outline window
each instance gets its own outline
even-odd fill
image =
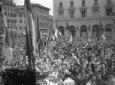
[[[59,6],[62,7],[62,2],[61,3],[60,1]]]
[[[14,20],[14,24],[18,23],[17,22],[17,20]]]
[[[64,11],[62,1],[61,3],[60,1],[58,10],[59,18],[61,18],[62,19],[64,15]]]
[[[82,18],[85,18],[86,16],[86,10],[81,10],[81,14]]]
[[[85,4],[85,0],[82,0],[82,4],[80,8],[81,12],[81,17],[84,18],[86,17],[87,10],[87,6]]]
[[[14,17],[16,17],[16,14],[14,14]]]
[[[70,5],[73,6],[73,1],[72,2],[71,0]]]
[[[71,18],[74,18],[75,9],[73,5],[73,1],[70,2],[69,13]]]
[[[19,30],[22,30],[22,26],[19,26]]]
[[[7,10],[6,6],[4,6],[4,10]]]
[[[98,5],[98,0],[94,0],[94,5]]]
[[[87,36],[87,26],[83,25],[80,27],[80,35],[82,38],[86,38]]]
[[[23,14],[19,13],[19,17],[22,17],[22,15]]]
[[[93,7],[92,11],[93,9],[93,16],[95,17],[99,16],[99,7]]]
[[[23,23],[23,20],[21,19],[20,18],[19,23]]]
[[[106,15],[109,16],[111,16],[112,10],[113,12],[113,8],[112,1],[111,0],[107,0],[107,2],[105,6]]]
[[[7,23],[10,23],[10,19],[7,19]]]
[[[12,28],[9,29],[13,29],[13,28],[12,24],[10,27]]]
[[[4,12],[5,16],[7,16],[7,12]]]
[[[107,16],[111,16],[112,10],[112,8],[106,8],[106,14]]]
[[[85,5],[85,0],[82,0],[82,5]]]
[[[11,13],[10,16],[13,17],[13,13]]]
[[[107,4],[111,4],[111,0],[107,0]]]
[[[105,29],[106,37],[107,38],[112,38],[112,29],[110,24],[106,25]]]

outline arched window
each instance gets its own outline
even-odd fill
[[[110,24],[109,24],[107,25],[106,25],[105,29],[105,33],[107,38],[111,38],[112,36],[112,29]]]
[[[72,37],[74,37],[76,33],[75,30],[75,26],[71,25],[73,26],[70,26],[70,29],[69,29],[72,35]]]
[[[65,27],[61,26],[59,28],[60,33],[63,35],[64,35],[64,28]]]
[[[82,25],[80,29],[81,29],[81,30],[80,34],[82,38],[86,38],[87,36],[87,26],[83,25]]]
[[[93,28],[92,32],[93,30],[92,34],[93,38],[99,37],[98,36],[99,26],[98,25],[94,25]]]

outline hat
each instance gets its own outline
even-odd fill
[[[67,69],[63,72],[65,72],[65,74],[71,74],[71,72]]]

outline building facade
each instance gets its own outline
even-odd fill
[[[32,4],[32,9],[34,13],[34,15],[35,23],[37,30],[39,25],[40,32],[43,34],[47,33],[48,32],[49,24],[49,11],[50,9],[39,4]]]
[[[12,0],[1,0],[2,4],[2,10],[4,10],[4,14],[6,17],[8,28],[10,30],[16,30],[17,28],[16,24],[17,22],[17,18],[16,13],[17,15],[16,10],[16,6],[13,2]]]
[[[113,21],[112,11],[113,13],[115,10],[115,0],[53,0],[53,8],[54,20],[58,26],[58,27],[62,34],[66,36],[67,24],[69,27],[69,29],[72,34],[72,36],[76,35],[76,37],[78,37],[86,39],[90,37],[95,38],[100,37],[103,33],[107,38],[111,39],[111,38],[115,39],[115,34],[114,36],[115,28],[113,26],[114,22]]]
[[[37,36],[38,32],[38,28],[40,30],[42,41],[42,45],[43,47],[47,45],[48,36],[49,28],[49,11],[50,9],[39,4],[32,4],[32,9],[34,13],[34,18],[36,30],[36,36],[38,40],[39,38],[38,34]]]
[[[21,33],[24,32],[25,32],[26,24],[25,11],[24,6],[17,6],[16,13],[17,11],[17,21],[16,25],[17,27],[17,31]]]

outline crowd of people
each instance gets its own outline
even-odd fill
[[[90,80],[97,80],[106,81],[109,77],[109,76],[114,74],[115,70],[115,43],[113,40],[103,39],[99,40],[89,39],[85,40],[81,39],[78,39],[77,42],[68,42],[65,40],[61,39],[61,40],[54,41],[50,41],[50,45],[45,47],[45,48],[40,51],[40,55],[36,56],[36,63],[35,61],[36,66],[35,66],[37,71],[43,74],[45,73],[49,74],[47,80],[50,76],[54,76],[57,80],[59,78],[63,80],[66,79],[66,75],[68,72],[70,76],[71,74],[71,78],[81,85],[85,84],[86,83]],[[23,36],[18,36],[17,40],[16,38],[13,47],[13,57],[14,55],[13,62],[11,62],[13,66],[13,67],[23,69],[24,67],[25,69],[28,64],[27,61],[28,63],[27,57],[25,57],[25,37]]]
[[[63,79],[64,79],[66,72],[66,71],[70,71],[68,72],[71,73],[71,77],[81,85],[87,82],[89,82],[87,81],[94,78],[97,80],[105,81],[107,80],[109,75],[113,75],[115,70],[115,42],[111,40],[106,40],[104,39],[99,41],[90,39],[91,40],[80,40],[76,43],[68,43],[63,41],[59,42],[61,41],[56,42],[54,46],[52,46],[50,50],[46,49],[41,53],[41,57],[38,58],[39,62],[38,60],[37,65],[41,71],[41,72],[46,71],[50,73],[48,74],[57,77],[55,78],[60,77]]]

